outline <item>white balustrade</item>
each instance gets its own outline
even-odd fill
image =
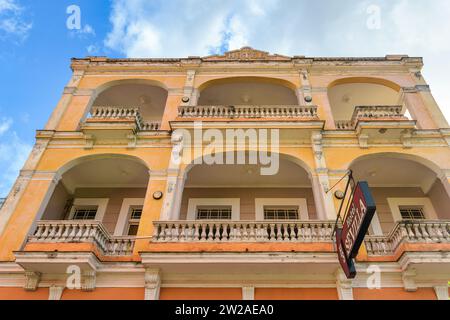
[[[107,119],[116,120],[134,120],[139,130],[148,131],[156,131],[160,129],[161,122],[155,121],[145,121],[142,117],[139,107],[125,107],[115,106],[111,107],[105,106],[96,106],[91,109],[90,115],[90,119],[95,120],[109,120]]]
[[[409,243],[450,243],[450,221],[440,220],[442,221],[418,220],[406,220],[398,222],[390,234],[384,237],[376,236],[368,236],[365,240],[366,249],[370,255],[392,255],[401,244],[406,242]]]
[[[154,222],[154,230],[153,241],[156,242],[332,242],[332,233],[334,226],[334,222],[330,221],[320,222],[278,221],[208,221],[199,220],[195,221],[160,221]]]
[[[407,120],[407,119],[402,113],[403,106],[356,106],[351,119],[352,120],[340,120],[335,122],[337,130],[354,130],[356,126],[358,121],[362,119],[371,119],[375,120],[380,119]]]
[[[317,106],[308,106],[288,105],[284,106],[268,105],[237,105],[235,106],[180,106],[178,116],[181,118],[294,118],[317,119]]]
[[[100,222],[96,221],[72,220],[68,221],[63,220],[59,221],[38,221],[35,232],[29,237],[28,241],[33,243],[95,243],[102,253],[109,255],[129,255],[132,253],[135,239],[131,237],[111,237]]]

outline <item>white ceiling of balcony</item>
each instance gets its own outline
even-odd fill
[[[148,169],[142,164],[127,159],[111,158],[109,159],[99,159],[85,162],[71,169],[63,175],[62,182],[68,191],[73,193],[76,188],[97,188],[120,187],[147,187],[149,175],[148,174]]]
[[[202,91],[198,102],[199,105],[298,105],[298,101],[295,92],[285,86],[267,83],[258,83],[243,81],[235,81],[237,82],[229,83],[217,84],[207,88]]]
[[[352,167],[356,181],[363,180],[368,181],[370,186],[377,187],[420,187],[426,194],[436,180],[436,175],[433,171],[421,164],[413,161],[384,156],[378,158],[362,160],[355,163]]]
[[[307,173],[303,168],[288,160],[280,159],[279,172],[275,175],[261,175],[260,166],[256,165],[208,165],[204,164],[194,166],[187,175],[186,187],[251,187],[255,188],[260,187],[310,187],[311,183]]]
[[[393,105],[403,105],[400,102],[400,94],[396,91],[388,87],[379,84],[359,83],[352,83],[350,84],[343,84],[335,86],[329,90],[329,100],[335,120],[350,120],[352,116],[355,106]]]
[[[159,87],[141,84],[124,84],[112,87],[99,94],[93,105],[96,106],[110,106],[133,107],[139,107],[142,115],[146,120],[161,120],[164,110],[167,98],[167,91]]]

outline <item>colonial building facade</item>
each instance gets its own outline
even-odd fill
[[[275,55],[247,47],[221,55],[172,59],[110,59],[103,56],[72,60],[73,75],[44,129],[37,132],[35,145],[0,212],[0,299],[381,299],[448,299],[450,272],[450,128],[421,73],[423,59],[399,55],[376,58],[329,58]],[[350,281],[341,272],[332,236],[349,170],[355,179],[368,181],[377,206],[377,211],[356,261],[357,277]],[[223,136],[225,143],[211,144]]]

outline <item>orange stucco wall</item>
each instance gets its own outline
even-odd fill
[[[84,292],[80,290],[64,290],[61,300],[144,300],[144,296],[145,288],[98,288],[91,292]]]
[[[337,300],[338,296],[337,292],[335,288],[255,288],[255,300]]]
[[[34,291],[26,291],[22,288],[0,288],[0,300],[48,300],[49,294],[49,289],[47,288],[39,288],[38,290]]]
[[[433,288],[420,288],[415,292],[408,292],[401,288],[385,288],[378,290],[372,290],[364,288],[354,288],[353,291],[354,299],[357,300],[437,300],[436,295]]]
[[[160,300],[242,300],[242,288],[162,288],[160,294]]]

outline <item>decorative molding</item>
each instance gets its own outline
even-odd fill
[[[94,290],[96,286],[96,271],[92,270],[87,270],[83,272],[82,277],[82,291],[84,291],[89,292]]]
[[[36,291],[38,287],[41,277],[41,273],[32,271],[25,271],[24,276],[25,274],[25,282],[24,289],[27,291]]]
[[[354,300],[353,294],[352,281],[352,280],[346,278],[345,274],[341,271],[343,270],[338,269],[335,274],[336,278],[336,284],[339,300]]]
[[[417,291],[418,288],[415,280],[417,275],[415,270],[413,269],[408,269],[402,272],[402,278],[403,284],[405,291],[409,292],[413,292]]]
[[[145,282],[145,300],[159,300],[160,291],[161,283],[161,273],[160,269],[156,268],[148,268],[145,272],[144,278]]]
[[[48,300],[61,300],[62,294],[65,288],[64,286],[59,286],[52,285],[49,289],[49,296]]]
[[[360,148],[364,149],[368,149],[369,147],[368,145],[369,135],[365,134],[359,134],[358,136],[358,140]]]
[[[244,61],[260,60],[271,61],[291,61],[292,58],[276,54],[272,55],[267,52],[254,49],[250,47],[243,47],[242,49],[225,52],[223,55],[216,55],[205,57],[201,60],[208,62],[209,61],[233,60]]]
[[[437,298],[439,300],[449,301],[449,285],[443,285],[441,286],[435,286],[433,287]]]
[[[242,287],[242,300],[246,300],[248,301],[255,300],[255,288],[252,286],[246,286]]]

